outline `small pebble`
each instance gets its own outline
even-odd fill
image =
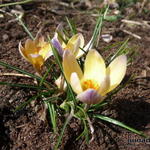
[[[8,39],[9,37],[6,33],[5,35],[4,33],[3,38],[4,41]]]
[[[103,41],[107,43],[111,42],[113,38],[112,35],[108,34],[104,34],[100,37],[102,37]]]

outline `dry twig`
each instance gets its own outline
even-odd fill
[[[27,75],[15,73],[0,73],[0,76],[15,76],[22,77],[33,78]]]
[[[140,36],[136,34],[131,32],[124,29],[122,29],[123,32],[128,34],[138,39],[142,39],[141,38]]]

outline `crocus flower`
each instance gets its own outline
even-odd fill
[[[44,63],[48,57],[49,58],[52,54],[52,50],[51,45],[47,42],[44,41],[44,37],[43,36],[39,37],[39,35],[35,40],[27,39],[25,43],[25,46],[23,47],[20,41],[19,46],[19,51],[24,58],[31,63],[38,73],[42,72],[41,71],[41,68]]]
[[[53,40],[52,38],[52,43],[53,45],[57,50],[60,56],[63,56],[64,51],[68,50],[72,52],[75,56],[77,58],[81,57],[84,53],[83,49],[82,51],[84,44],[84,38],[82,34],[80,33],[74,35],[69,39],[70,40],[66,43],[62,41],[60,43],[60,40],[58,40],[58,37],[54,36]]]
[[[111,91],[119,85],[124,77],[126,72],[127,63],[127,59],[125,55],[121,55],[116,58],[109,64],[107,68],[106,67],[105,63],[101,55],[95,50],[90,50],[87,55],[85,60],[84,67],[84,71],[82,71],[74,55],[68,51],[65,51],[63,57],[63,66],[65,77],[68,82],[71,86],[73,90],[77,95],[77,99],[81,101],[90,105],[91,104],[96,104],[100,102],[104,99],[103,97],[109,92]]]
[[[72,52],[75,56],[77,59],[81,57],[86,52],[90,49],[92,48],[93,44],[93,37],[94,39],[93,35],[91,39],[88,43],[89,44],[84,45],[85,42],[84,39],[83,35],[80,33],[74,35],[69,39],[67,43],[66,44],[67,38],[64,32],[63,31],[63,25],[60,23],[56,29],[54,36],[51,41],[53,45],[57,50],[60,56],[63,56],[64,51],[68,50]]]
[[[67,39],[63,31],[63,25],[61,24],[60,23],[56,29],[54,36],[51,42],[52,42],[53,45],[56,49],[61,57],[63,57],[64,52],[67,50],[69,50],[77,59],[79,58],[93,46],[93,36],[86,46],[84,46],[84,38],[82,34],[80,33],[77,34],[73,36],[69,39],[67,43],[63,42],[67,40]],[[60,90],[65,90],[66,88],[66,83],[62,80],[65,80],[61,77],[59,77],[55,82],[55,83]],[[62,84],[63,83],[65,84]]]

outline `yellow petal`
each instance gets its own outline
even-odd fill
[[[66,82],[65,81],[63,76],[61,74],[58,79],[55,80],[55,83],[57,86],[61,91],[65,91],[67,86]]]
[[[41,55],[42,56],[44,60],[46,60],[51,56],[53,55],[51,45],[49,43],[45,42],[45,44],[42,48],[41,46],[41,50],[39,51],[39,55]]]
[[[124,77],[126,72],[127,64],[127,59],[125,55],[120,55],[122,56],[119,56],[113,60],[107,68],[107,71],[106,72],[109,77],[110,77],[110,87],[109,91],[110,91],[117,87],[120,83]]]
[[[44,40],[44,36],[42,36],[38,34],[33,42],[36,46],[43,46],[44,42],[45,44]]]
[[[75,72],[76,72],[80,80],[82,78],[83,74],[81,69],[75,58],[75,57],[71,52],[67,51],[64,52],[63,61],[63,67],[65,76],[68,82],[70,83],[70,78],[72,73]]]
[[[84,45],[84,39],[82,34],[79,33],[73,36],[72,37],[68,42],[65,48],[67,50],[71,50],[73,53],[75,49],[76,48],[78,47],[79,50],[80,46],[82,49]]]
[[[81,85],[80,80],[77,74],[77,72],[76,74],[75,72],[71,74],[70,83],[72,88],[74,92],[78,94],[82,92],[83,91]]]
[[[98,84],[102,84],[100,83],[104,80],[106,73],[106,69],[104,61],[101,55],[95,50],[90,50],[87,55],[85,60],[84,73],[84,79],[90,79],[95,80]]]
[[[34,67],[37,71],[37,72],[41,72],[41,67],[44,63],[44,59],[42,58],[43,57],[37,54],[30,54],[29,56],[29,60],[30,62]]]
[[[110,87],[110,77],[106,75],[103,81],[101,82],[100,87],[98,90],[98,93],[102,96],[103,96],[107,94]]]
[[[35,44],[31,39],[27,39],[25,43],[25,51],[26,55],[31,54],[38,53],[38,52],[36,48]]]

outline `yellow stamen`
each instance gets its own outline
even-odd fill
[[[96,81],[88,79],[89,80],[85,80],[82,82],[82,86],[83,90],[89,89],[89,88],[97,90],[99,87],[99,86]]]

